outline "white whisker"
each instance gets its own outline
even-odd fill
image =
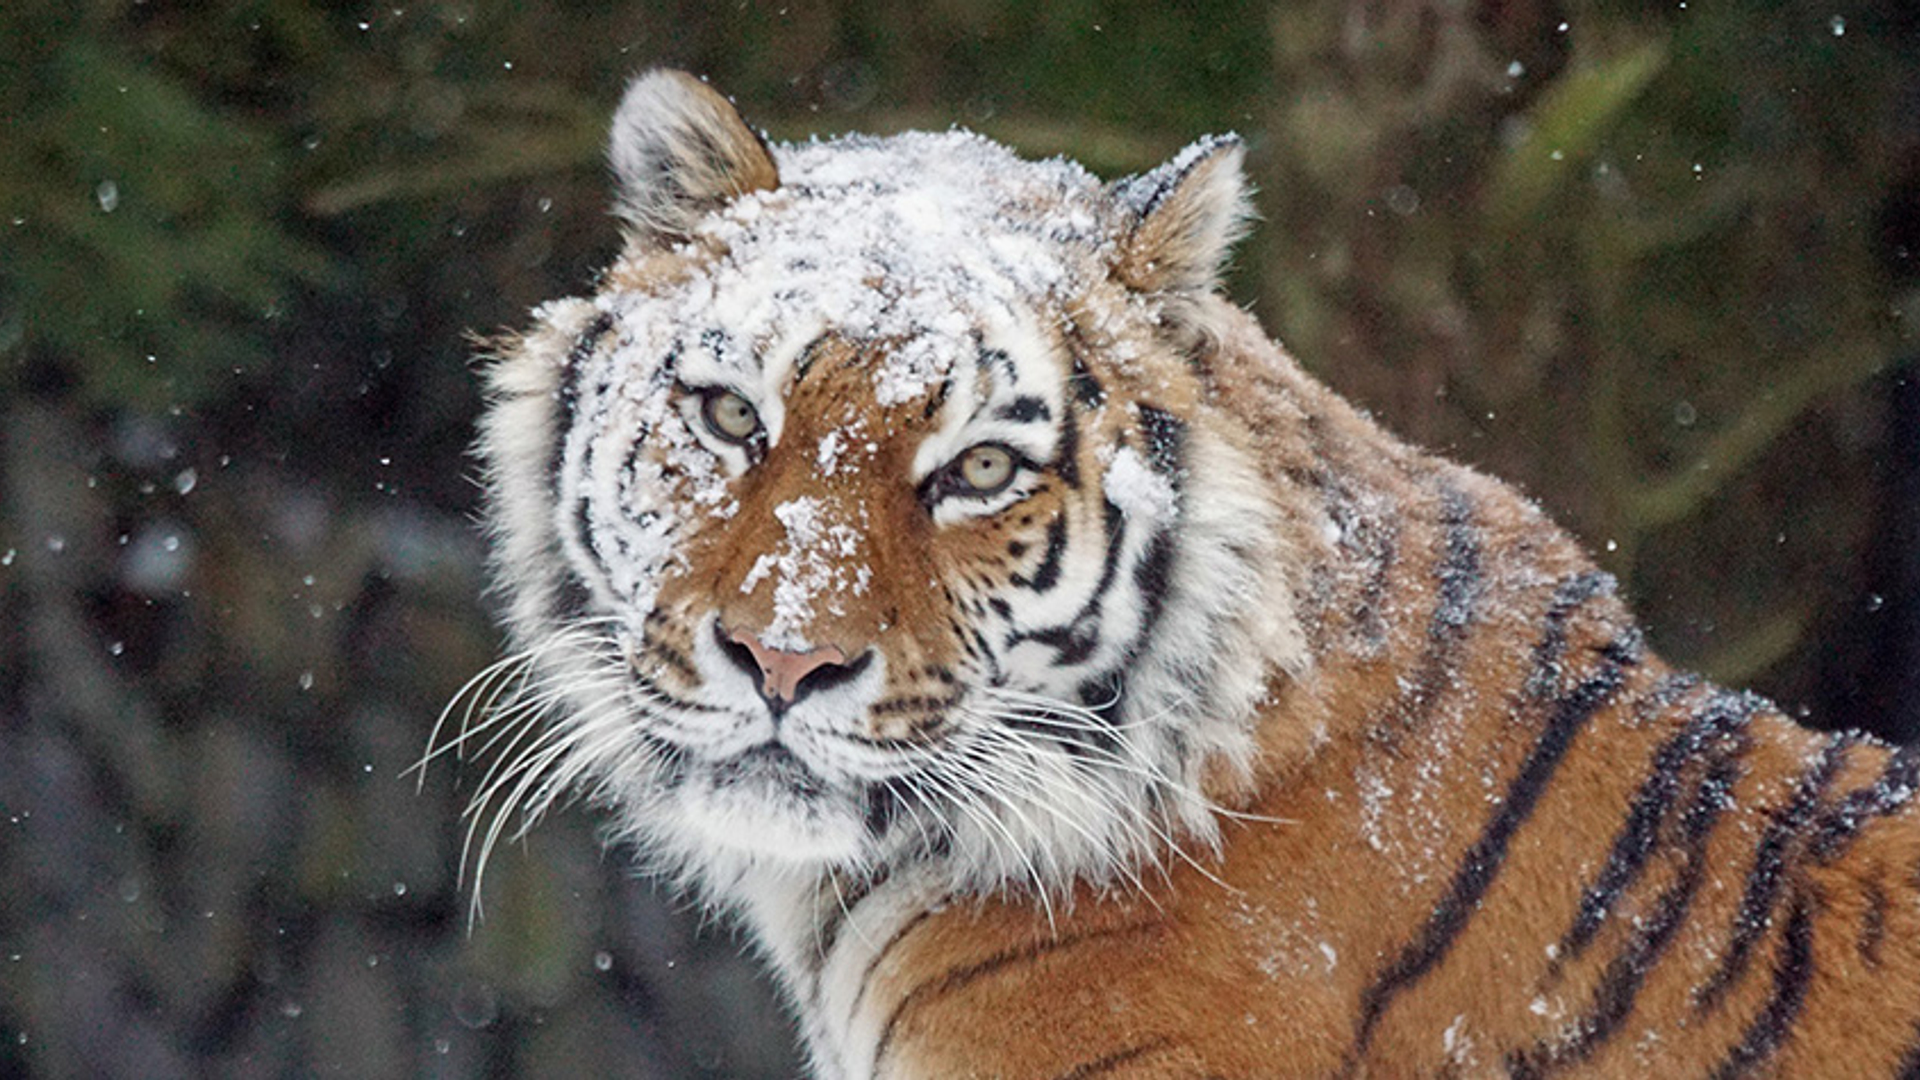
[[[1055,924],[1055,915],[1047,879],[1040,872],[1027,848],[1021,844],[1004,822],[978,804],[977,797],[984,792],[978,784],[954,783],[954,779],[933,772],[925,772],[920,776],[973,822],[987,826],[989,830],[984,837],[996,845],[1004,839],[1007,850],[1024,870],[1046,915],[1050,930]],[[942,763],[949,766],[961,763],[965,760],[957,756]]]
[[[993,755],[993,769],[971,769],[968,779],[979,784],[1003,804],[1011,804],[1016,788],[1022,800],[1086,842],[1109,873],[1118,872],[1145,895],[1134,862],[1157,851],[1166,852],[1221,888],[1233,888],[1192,854],[1180,837],[1169,806],[1189,807],[1180,814],[1192,824],[1195,815],[1269,824],[1289,824],[1293,822],[1221,806],[1201,793],[1196,783],[1177,780],[1140,743],[1141,734],[1162,729],[1185,702],[1174,701],[1155,713],[1126,723],[1111,723],[1097,709],[1005,687],[981,688],[977,700],[958,709],[977,743]],[[1055,756],[1081,779],[1061,784],[1060,765],[1042,764]],[[1034,739],[1049,730],[1060,732],[1058,744]]]
[[[1060,785],[1045,783],[1059,778],[1049,775],[1034,754],[1031,745],[1008,733],[986,727],[980,736],[988,743],[997,745],[1007,751],[995,757],[996,774],[1010,772],[1027,781],[1024,792],[1051,819],[1061,822],[1087,842],[1088,846],[1105,857],[1111,872],[1117,872],[1143,894],[1149,895],[1130,860],[1112,857],[1111,843],[1097,831],[1096,825],[1103,821],[1136,834],[1129,838],[1128,848],[1138,849],[1145,846],[1135,832],[1138,824],[1126,809],[1126,795],[1102,783],[1096,791],[1077,784]],[[1090,805],[1083,810],[1057,801],[1064,790]]]

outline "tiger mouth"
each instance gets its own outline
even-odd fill
[[[815,801],[829,794],[834,788],[782,743],[770,742],[756,746],[709,766],[710,780],[716,789],[740,788],[756,785],[775,789],[807,802]]]

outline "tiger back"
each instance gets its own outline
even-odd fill
[[[1528,501],[1500,483],[1402,444],[1309,377],[1215,287],[1247,212],[1239,142],[1208,138],[1152,172],[1104,185],[1067,161],[1032,163],[961,131],[769,146],[715,92],[683,74],[659,71],[635,80],[615,120],[612,154],[628,245],[593,297],[554,302],[495,350],[479,449],[512,654],[476,683],[490,707],[430,752],[473,742],[504,748],[473,804],[488,848],[508,818],[585,790],[645,865],[740,918],[779,978],[818,1077],[1911,1075],[1920,1072],[1920,757],[1856,736],[1811,733],[1762,700],[1672,670],[1649,652],[1609,577]]]

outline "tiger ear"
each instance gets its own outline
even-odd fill
[[[1237,134],[1204,137],[1150,172],[1115,181],[1108,190],[1123,217],[1123,235],[1114,272],[1122,282],[1135,290],[1201,292],[1215,288],[1232,245],[1242,236],[1251,213],[1248,185],[1243,173],[1244,147]]]
[[[777,188],[778,171],[763,139],[747,125],[731,103],[703,82],[684,72],[662,69],[640,74],[628,87],[612,125],[609,156],[616,183],[615,213],[632,225],[643,243],[662,244],[687,237],[701,218],[747,193]]]

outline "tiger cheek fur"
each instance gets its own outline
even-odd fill
[[[1800,729],[1765,702],[1671,670],[1649,651],[1606,574],[1530,503],[1499,483],[1403,445],[1310,378],[1215,287],[1246,210],[1237,140],[1205,139],[1151,172],[1103,186],[1070,162],[1030,163],[964,132],[770,146],[697,79],[659,71],[636,80],[616,116],[612,156],[629,244],[593,299],[555,302],[497,350],[479,448],[512,655],[475,681],[487,707],[452,741],[504,748],[474,804],[534,816],[573,790],[598,798],[643,860],[741,919],[779,976],[818,1076],[1920,1075],[1920,753]]]

